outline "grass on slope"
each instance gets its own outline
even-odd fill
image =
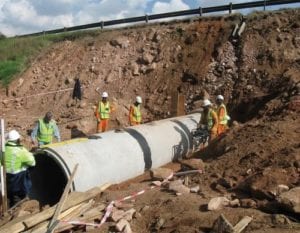
[[[15,77],[29,67],[32,60],[44,49],[48,47],[53,43],[54,43],[66,40],[75,40],[82,37],[89,35],[94,36],[99,33],[96,31],[78,31],[80,32],[75,32],[56,34],[42,36],[28,37],[0,38],[0,84],[7,86],[13,79]]]

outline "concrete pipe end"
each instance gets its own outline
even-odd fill
[[[39,151],[34,155],[36,160],[36,166],[30,169],[30,173],[32,182],[32,188],[29,197],[39,201],[42,206],[47,204],[52,205],[56,204],[59,200],[63,192],[68,180],[68,175],[63,166],[52,154],[45,151]]]

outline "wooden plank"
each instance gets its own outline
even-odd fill
[[[16,232],[20,232],[25,230],[25,224],[24,226],[23,222],[20,222],[11,226],[7,229],[6,227],[1,228],[0,231],[1,233]]]
[[[71,212],[69,212],[69,213],[62,216],[60,215],[58,219],[61,220],[67,220],[72,219],[81,215],[87,211],[91,208],[95,201],[92,199],[87,203],[81,204],[80,207]]]
[[[83,214],[84,215],[73,219],[72,220],[85,222],[86,221],[91,221],[98,217],[98,218],[102,218],[103,214],[104,213],[100,213],[106,208],[106,205],[102,204],[101,204],[96,207],[87,211],[87,212]],[[56,233],[70,229],[74,227],[74,225],[67,223],[63,222],[62,221],[56,229],[55,232]]]
[[[185,95],[181,94],[178,94],[177,105],[177,114],[175,115],[180,116],[182,116],[186,114],[185,111]]]
[[[82,203],[80,204],[75,206],[70,208],[70,209],[67,210],[63,212],[59,215],[58,219],[62,219],[67,216],[71,214],[73,212],[79,209],[84,205],[86,204]]]
[[[74,168],[68,181],[63,193],[59,202],[58,205],[57,205],[53,216],[52,219],[49,224],[49,231],[48,229],[47,233],[52,233],[55,228],[56,227],[53,227],[54,224],[57,220],[60,213],[61,212],[64,205],[67,199],[70,188],[72,184],[74,178],[79,165],[78,163],[77,163]]]
[[[233,227],[234,233],[238,233],[242,232],[253,219],[252,217],[246,216],[241,219],[243,220],[241,220]]]
[[[31,233],[43,233],[47,231],[48,227],[50,221],[46,221],[44,222],[43,222],[35,226],[28,231]],[[65,211],[59,215],[58,219],[61,219],[69,215],[70,213],[75,211],[81,208],[84,204],[79,204],[79,205],[72,207],[69,209]]]
[[[25,202],[29,200],[28,196],[27,198],[26,196],[25,198],[18,202],[13,206],[9,209],[8,210],[9,213],[13,211],[18,207]]]
[[[45,233],[47,230],[49,223],[49,221],[44,221],[46,222],[43,222],[37,225],[30,230],[28,231],[31,233]]]
[[[39,213],[29,216],[28,215],[26,219],[20,217],[19,219],[15,219],[13,223],[9,223],[0,228],[0,233],[14,232],[17,233],[33,227],[34,226],[52,217],[54,213],[55,209],[55,206],[52,207],[47,209]],[[93,198],[102,192],[110,186],[110,184],[105,184],[99,187],[95,187],[86,192],[82,193],[76,193],[76,197],[72,198],[70,196],[62,210],[66,210],[81,203],[89,200]],[[15,230],[10,230],[13,229]]]

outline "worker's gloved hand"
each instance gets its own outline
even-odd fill
[[[101,120],[100,118],[97,118],[97,119],[98,124]]]

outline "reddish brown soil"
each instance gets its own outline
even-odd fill
[[[27,133],[32,127],[35,120],[49,110],[53,111],[62,133],[63,139],[95,132],[95,122],[92,107],[99,99],[99,94],[95,91],[98,86],[101,91],[108,91],[116,109],[112,117],[111,128],[127,126],[128,107],[137,94],[143,96],[145,121],[168,117],[172,115],[172,98],[178,91],[186,95],[186,111],[197,108],[204,96],[210,95],[213,101],[216,94],[224,94],[233,123],[229,132],[195,156],[205,162],[205,174],[190,176],[190,186],[200,184],[200,193],[177,196],[163,189],[152,190],[132,201],[134,208],[140,213],[131,222],[132,232],[209,232],[213,223],[222,212],[233,225],[246,215],[255,217],[244,232],[299,232],[299,215],[287,212],[275,203],[277,185],[283,184],[291,188],[300,186],[300,119],[299,115],[300,75],[300,10],[296,9],[276,12],[258,13],[249,16],[246,21],[247,25],[242,37],[234,41],[230,37],[234,23],[239,22],[239,16],[208,18],[197,20],[102,32],[96,37],[88,37],[78,40],[56,44],[38,57],[29,69],[12,83],[9,88],[9,96],[5,96],[5,90],[1,88],[1,116],[7,120],[8,129],[15,128],[20,130],[29,144]],[[149,174],[145,174],[140,177],[110,188],[98,200],[108,202],[149,186]],[[253,206],[236,208],[228,207],[218,211],[206,211],[208,200],[217,196],[252,200]],[[73,79],[79,73],[84,89],[84,99],[78,104],[73,103],[69,92],[64,92],[27,98],[22,97],[44,92],[73,87],[74,83]],[[284,214],[292,222],[286,223],[274,220],[274,214]],[[111,222],[103,227],[92,232],[102,232],[115,231]],[[179,163],[166,165],[178,171],[181,167]],[[157,223],[164,222],[160,228]]]

